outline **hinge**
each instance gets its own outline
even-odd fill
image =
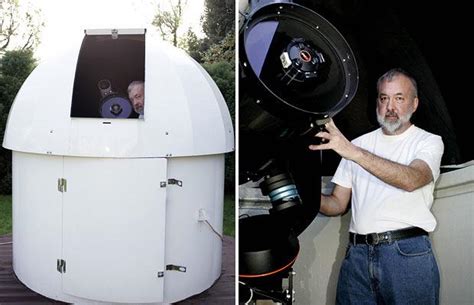
[[[166,270],[171,271],[187,272],[186,271],[186,267],[184,266],[171,265],[167,265],[166,268]]]
[[[61,273],[65,273],[66,271],[66,261],[62,259],[57,259],[57,271]]]
[[[182,183],[183,184],[181,180],[179,180],[171,178],[172,179],[168,179],[166,183],[166,181],[161,181],[160,183],[160,187],[162,187],[162,188],[167,186],[168,184],[172,185],[176,185],[180,187],[182,187]]]
[[[63,178],[58,178],[58,191],[61,192],[67,192],[67,180]]]

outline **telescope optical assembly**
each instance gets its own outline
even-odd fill
[[[359,79],[356,61],[351,49],[337,29],[319,14],[291,1],[251,1],[249,11],[239,33],[240,49],[240,84],[239,119],[240,139],[239,152],[239,184],[249,181],[258,182],[262,194],[268,198],[272,206],[267,214],[243,215],[239,220],[239,275],[242,290],[250,289],[253,299],[269,298],[285,304],[292,304],[292,289],[286,290],[282,288],[282,279],[287,278],[290,283],[294,275],[291,269],[299,253],[298,235],[306,229],[319,212],[321,188],[321,157],[309,151],[307,146],[315,141],[314,135],[321,129],[319,125],[335,115],[348,105],[356,93]]]
[[[302,6],[289,2],[287,3],[273,3],[262,6],[249,14],[241,32],[241,44],[240,56],[242,72],[249,78],[256,78],[256,83],[260,87],[255,89],[260,98],[263,107],[269,112],[277,116],[289,111],[291,116],[310,115],[319,119],[326,117],[332,117],[349,103],[355,94],[358,82],[358,73],[355,58],[349,46],[341,34],[328,21],[318,14]]]
[[[128,118],[132,112],[133,108],[131,102],[125,97],[117,93],[112,90],[112,86],[110,81],[106,79],[103,79],[98,82],[97,86],[99,90],[102,97],[99,111],[102,118]]]

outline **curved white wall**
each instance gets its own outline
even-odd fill
[[[128,159],[63,157],[13,152],[13,228],[14,270],[20,280],[34,291],[54,299],[68,302],[83,303],[88,301],[130,303],[166,303],[175,302],[201,292],[210,287],[221,274],[222,240],[211,228],[222,234],[224,164],[224,154],[196,157],[173,158],[168,161],[164,158]],[[57,181],[61,177],[67,178],[67,190],[59,193]],[[171,178],[180,179],[182,186],[171,184],[161,188],[160,183]],[[66,260],[66,272],[60,273],[57,269],[57,259]],[[167,265],[186,266],[186,272],[166,270]]]

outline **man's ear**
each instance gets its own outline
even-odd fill
[[[417,109],[419,102],[419,101],[418,97],[415,97],[413,101],[413,111],[414,113]]]

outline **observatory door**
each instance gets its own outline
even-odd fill
[[[68,294],[88,299],[112,302],[127,302],[132,303],[159,302],[163,300],[164,245],[165,241],[166,187],[160,187],[160,182],[166,181],[166,159],[162,158],[132,159],[82,158],[64,157],[64,175],[67,182],[67,189],[63,194],[63,258],[66,266],[62,273],[63,291]]]

